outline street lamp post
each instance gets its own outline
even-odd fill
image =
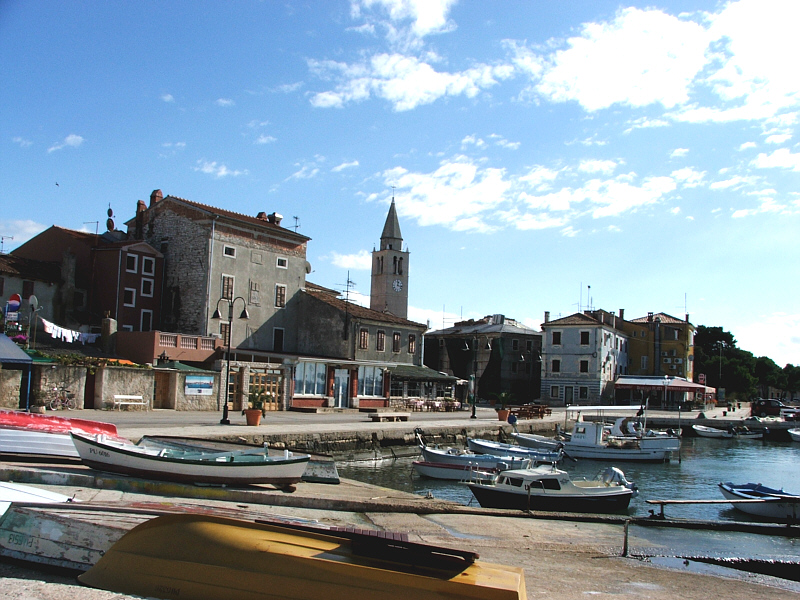
[[[249,315],[246,308],[246,302],[243,297],[239,296],[231,300],[228,298],[220,298],[217,303],[216,309],[211,318],[217,320],[222,318],[219,308],[221,302],[226,301],[228,304],[228,315],[227,320],[228,324],[227,339],[227,364],[226,369],[225,392],[222,417],[219,424],[226,425],[230,425],[228,409],[230,370],[231,341],[232,335],[233,309],[237,300],[242,300],[243,308],[242,312],[239,317],[241,319],[249,319]]]

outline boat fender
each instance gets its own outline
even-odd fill
[[[530,491],[531,487],[531,484],[525,484],[524,487],[525,491]]]

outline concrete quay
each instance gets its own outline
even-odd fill
[[[324,525],[352,526],[408,533],[411,540],[472,550],[480,554],[482,560],[524,567],[528,597],[585,598],[589,595],[672,600],[676,598],[701,599],[712,593],[734,600],[797,598],[800,584],[744,572],[707,570],[676,561],[667,569],[646,559],[622,557],[625,540],[623,520],[619,517],[597,518],[544,518],[513,511],[497,511],[464,506],[346,480],[338,485],[300,483],[292,493],[267,486],[250,486],[245,489],[214,488],[139,480],[91,471],[76,462],[42,463],[4,461],[0,466],[0,477],[42,486],[78,498],[83,504],[136,507],[141,510],[168,511],[199,507],[228,511],[240,518],[249,519],[275,516],[315,520]],[[232,426],[219,425],[219,413],[175,413],[171,411],[77,411],[59,414],[114,422],[122,435],[135,440],[146,434],[256,441],[263,435],[272,443],[288,443],[303,436],[329,436],[358,435],[369,440],[404,440],[417,426],[428,432],[440,429],[453,435],[463,431],[497,431],[500,425],[493,409],[478,408],[478,419],[471,420],[468,413],[412,413],[409,422],[373,424],[363,413],[308,414],[300,413],[269,413],[259,428],[247,427],[239,413],[231,413]],[[130,596],[81,587],[72,574],[0,560],[0,597],[51,600],[79,598],[90,600],[127,600]],[[553,431],[556,423],[563,424],[563,412],[529,424],[538,431]],[[630,557],[650,542],[637,538],[633,530],[627,542]],[[520,423],[520,430],[527,430],[528,421]]]

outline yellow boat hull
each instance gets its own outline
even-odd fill
[[[334,531],[322,533],[299,531],[286,527],[197,515],[172,515],[159,517],[137,526],[116,543],[93,568],[78,578],[84,584],[114,592],[166,599],[219,600],[281,599],[302,600],[388,600],[396,597],[405,600],[449,599],[520,600],[526,598],[523,570],[519,568],[480,562],[446,562],[431,568],[438,561],[422,558],[417,565],[414,560],[398,563],[354,553],[354,542]]]

